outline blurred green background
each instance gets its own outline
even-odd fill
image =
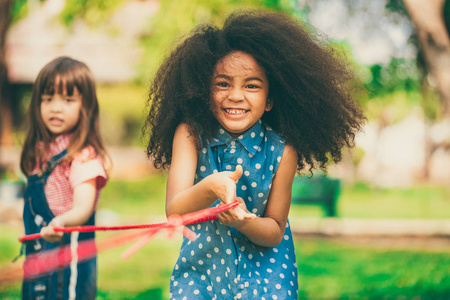
[[[195,26],[205,22],[221,25],[228,13],[241,8],[258,8],[279,10],[291,14],[324,33],[323,37],[351,61],[368,92],[360,101],[369,117],[364,132],[356,138],[356,148],[344,152],[343,161],[337,166],[330,165],[329,175],[341,180],[342,188],[337,205],[338,218],[327,218],[319,205],[293,205],[290,214],[291,221],[320,222],[328,219],[373,221],[382,220],[417,220],[428,226],[436,221],[446,224],[450,218],[450,133],[448,85],[439,78],[447,65],[433,62],[435,56],[450,60],[450,42],[448,32],[450,21],[450,1],[444,1],[437,8],[431,3],[427,3],[436,14],[430,17],[420,4],[410,5],[410,1],[300,0],[211,0],[176,1],[172,0],[90,0],[18,0],[0,2],[1,21],[2,37],[5,41],[0,52],[1,132],[0,187],[20,180],[17,154],[24,136],[22,128],[23,118],[29,102],[32,83],[39,69],[56,55],[70,55],[86,62],[91,68],[97,80],[101,114],[101,130],[112,156],[114,165],[110,181],[101,194],[98,221],[108,224],[128,224],[160,222],[164,217],[166,171],[156,172],[145,158],[145,142],[140,135],[145,118],[148,83],[161,60],[179,39]],[[448,227],[443,226],[430,236],[411,231],[408,236],[328,236],[321,234],[297,234],[295,240],[299,271],[300,299],[450,299],[450,247]],[[179,235],[170,240],[162,234],[125,262],[119,257],[125,247],[99,254],[99,299],[168,299],[169,279],[182,240]],[[20,249],[16,238],[22,234],[20,219],[21,200],[6,200],[3,191],[0,203],[0,266],[8,266]],[[436,55],[423,40],[422,17],[435,23],[433,28],[444,29],[427,35],[443,50]],[[20,283],[0,285],[0,299],[17,299],[20,294]],[[112,233],[98,233],[99,241]]]
[[[298,235],[294,237],[299,274],[300,299],[447,299],[450,295],[450,278],[448,274],[450,260],[449,245],[448,241],[427,237],[388,237],[383,240],[378,237],[354,237],[354,238]],[[99,264],[98,299],[168,299],[170,275],[181,244],[181,234],[175,235],[172,239],[168,239],[166,233],[162,232],[127,261],[120,258],[127,245],[100,253],[98,257]],[[419,218],[446,219],[450,218],[450,206],[445,188],[427,187],[404,189],[375,189],[362,185],[344,186],[338,205],[339,217],[345,219],[354,218],[369,219],[390,218],[415,219]],[[102,218],[106,215],[120,224],[158,223],[163,221],[166,175],[158,174],[137,180],[129,181],[115,180],[110,182],[103,192],[98,218]],[[22,230],[16,226],[1,224],[0,233],[0,266],[8,266],[19,250],[17,239]],[[318,206],[293,206],[290,214],[291,220],[302,218],[321,218],[324,214]],[[0,286],[0,299],[18,299],[20,292],[20,283]],[[99,232],[97,236],[98,243],[117,232]],[[23,258],[14,264],[21,264]],[[389,206],[389,213],[384,213]]]

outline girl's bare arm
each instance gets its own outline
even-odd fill
[[[226,213],[219,214],[219,220],[223,223],[229,226],[233,226],[244,234],[254,243],[261,246],[272,247],[278,245],[283,237],[290,207],[291,201],[291,194],[293,179],[295,175],[297,166],[297,152],[290,146],[286,145],[281,161],[273,181],[264,217],[260,217],[251,220],[247,219],[243,220],[237,220]]]
[[[171,166],[169,172],[166,193],[166,212],[167,216],[174,214],[184,214],[200,210],[208,207],[219,198],[225,203],[231,203],[236,197],[236,183],[242,174],[242,168],[238,168],[233,172],[224,171],[210,175],[194,185],[195,176],[198,159],[198,152],[195,143],[190,135],[188,125],[184,124],[180,124],[177,128],[174,137]],[[240,219],[254,217],[254,215],[239,209],[233,209],[232,212],[234,216]]]
[[[65,213],[54,218],[47,227],[42,228],[41,233],[42,237],[51,242],[59,241],[63,234],[62,232],[56,232],[52,229],[55,227],[65,227],[78,226],[84,224],[89,218],[93,212],[95,203],[96,193],[96,179],[95,178],[74,186],[73,203],[73,207]]]

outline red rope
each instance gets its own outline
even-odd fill
[[[80,242],[77,251],[78,261],[80,262],[96,256],[100,252],[114,248],[140,238],[139,240],[122,254],[122,258],[126,259],[135,253],[151,240],[152,237],[161,230],[165,229],[169,231],[169,237],[181,227],[183,234],[191,240],[195,240],[196,234],[183,225],[185,225],[217,219],[217,214],[240,205],[238,200],[228,204],[206,209],[196,212],[183,215],[182,216],[174,215],[168,218],[167,222],[155,224],[148,224],[121,226],[113,226],[109,227],[101,226],[83,226],[60,228],[55,228],[55,231],[68,232],[78,231],[81,232],[104,230],[141,229],[148,229],[143,231],[128,233],[104,238],[96,242],[93,239]],[[25,261],[23,267],[16,264],[0,269],[0,286],[5,283],[11,283],[15,281],[36,276],[50,272],[56,268],[63,267],[69,264],[71,260],[71,253],[70,244],[66,246],[29,255]],[[42,237],[39,234],[26,235],[18,239],[22,242]]]
[[[173,227],[173,225],[168,222],[162,222],[164,223],[146,224],[131,225],[117,226],[85,226],[63,227],[55,227],[53,230],[57,232],[84,232],[101,231],[118,230],[139,229],[164,228]],[[195,212],[179,216],[182,221],[180,225],[185,225],[207,221],[217,219],[217,214],[227,210],[235,207],[239,205],[239,203],[236,199],[234,202],[216,207],[212,207]],[[41,238],[41,234],[39,233],[21,236],[19,240],[21,243],[32,240],[36,239]]]

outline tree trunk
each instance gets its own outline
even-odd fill
[[[443,105],[445,117],[450,117],[450,40],[449,33],[446,28],[444,20],[444,10],[445,0],[404,0],[405,6],[417,31],[419,40],[420,47],[423,53],[429,72],[436,84],[437,90],[440,96]]]
[[[0,114],[1,118],[0,123],[0,146],[11,146],[13,143],[13,126],[12,109],[9,85],[8,80],[5,53],[5,46],[6,34],[11,21],[11,16],[12,0],[0,0]]]

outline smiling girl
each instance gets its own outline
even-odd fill
[[[148,135],[147,153],[157,167],[170,166],[166,192],[166,212],[168,216],[192,212],[197,210],[238,200],[239,206],[218,215],[218,219],[191,225],[198,238],[194,243],[185,237],[172,274],[170,292],[171,299],[298,299],[297,265],[291,230],[288,219],[293,178],[297,171],[306,170],[316,167],[324,168],[330,158],[336,162],[340,160],[342,147],[352,145],[355,133],[360,129],[364,116],[352,96],[351,90],[356,81],[346,62],[338,58],[328,46],[320,42],[295,19],[285,14],[262,11],[245,11],[232,14],[221,29],[206,25],[198,27],[169,56],[158,71],[149,92],[149,110],[145,131]]]
[[[24,197],[25,202],[23,214],[25,234],[41,233],[43,239],[28,241],[25,245],[25,255],[29,255],[67,245],[71,247],[71,263],[69,267],[60,269],[48,274],[24,280],[22,290],[22,299],[95,299],[97,279],[96,257],[80,263],[77,260],[78,242],[95,238],[94,232],[80,233],[69,233],[55,232],[52,228],[95,224],[95,210],[101,189],[105,186],[107,179],[103,162],[108,158],[99,131],[98,117],[99,111],[94,80],[90,71],[84,63],[67,57],[59,57],[46,65],[39,74],[35,82],[27,118],[29,127],[21,157],[21,169],[27,177],[27,186]],[[25,260],[23,272],[27,273],[27,260]]]

